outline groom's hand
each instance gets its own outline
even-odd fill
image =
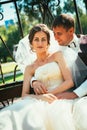
[[[73,99],[78,98],[78,94],[77,96],[74,92],[62,92],[64,93],[56,94],[56,95],[58,99]]]
[[[32,86],[36,95],[42,94],[46,94],[47,92],[46,86],[40,81],[35,80],[34,82],[33,80]]]

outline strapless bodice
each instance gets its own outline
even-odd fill
[[[51,90],[57,87],[63,82],[63,78],[59,67],[57,63],[55,62],[50,62],[52,63],[48,63],[42,66],[40,66],[37,70],[36,68],[35,74],[35,78],[38,80],[43,82],[49,91],[50,90]]]

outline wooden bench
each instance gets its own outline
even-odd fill
[[[24,81],[16,81],[14,82],[0,85],[0,98],[1,106],[0,107],[1,109],[6,106],[9,105],[9,104],[14,102],[14,100],[21,97],[23,82]],[[33,94],[34,94],[34,92],[32,88],[30,88],[30,93]]]
[[[13,103],[14,99],[17,98],[21,97],[22,88],[23,84],[22,86],[23,82],[24,81],[18,81],[10,83],[0,85],[0,101],[3,107],[5,107],[5,106],[10,104],[8,103]]]

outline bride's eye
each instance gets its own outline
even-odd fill
[[[40,40],[37,38],[35,38],[34,41],[38,42]]]
[[[40,41],[44,42],[48,40],[46,38],[41,38],[43,39]]]

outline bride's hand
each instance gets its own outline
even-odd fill
[[[47,94],[39,95],[38,94],[39,98],[40,99],[44,101],[48,101],[46,102],[51,103],[55,100],[57,100],[57,97],[50,93]]]

